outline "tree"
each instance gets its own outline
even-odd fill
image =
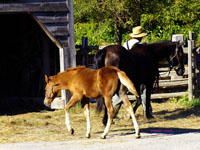
[[[128,33],[130,33],[133,26],[142,25],[143,27],[149,35],[146,39],[146,42],[150,42],[162,40],[170,40],[171,34],[179,33],[183,33],[187,37],[189,29],[195,32],[200,42],[200,36],[198,36],[200,33],[200,5],[199,0],[190,0],[192,1],[184,0],[121,0],[74,0],[74,9],[75,23],[78,23],[77,27],[77,31],[81,32],[80,30],[87,27],[87,32],[83,33],[86,35],[91,36],[92,40],[96,40],[97,44],[102,42],[113,43],[111,42],[119,43],[124,42],[128,37]]]

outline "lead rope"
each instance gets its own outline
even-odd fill
[[[170,60],[171,61],[176,57],[178,61],[178,67],[180,65],[180,61],[177,55],[178,53],[178,45],[176,43],[176,47],[174,56],[168,61],[169,63],[170,64]],[[170,73],[170,72],[172,69],[171,64],[170,66],[169,64],[169,68],[168,71],[167,71],[162,74],[159,75],[163,75],[168,73],[168,77]]]

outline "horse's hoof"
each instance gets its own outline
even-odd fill
[[[148,120],[155,118],[154,117],[154,116],[150,114],[149,114],[144,117]]]
[[[102,139],[106,139],[106,136],[102,135],[101,136],[100,138]]]
[[[74,133],[74,129],[71,129],[70,132],[71,135],[75,134]]]
[[[90,133],[88,134],[86,134],[86,138],[90,138],[91,137]]]

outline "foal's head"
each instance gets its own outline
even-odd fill
[[[172,53],[171,54],[169,58],[170,68],[170,69],[174,68],[174,71],[175,69],[177,75],[181,76],[183,75],[185,71],[184,64],[184,58],[183,45],[182,47],[183,43],[179,42],[175,42],[176,45],[174,46],[176,46],[174,52]]]
[[[46,90],[45,95],[44,104],[49,107],[50,107],[51,104],[56,96],[58,92],[57,88],[56,90],[56,85],[55,84],[51,78],[48,78],[45,74],[45,80],[47,84],[46,83],[45,92]]]

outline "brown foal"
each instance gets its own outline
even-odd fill
[[[127,89],[133,94],[138,97],[138,93],[137,93],[134,85],[124,72],[113,66],[107,66],[97,70],[87,68],[83,66],[79,66],[81,67],[70,68],[65,71],[54,76],[49,77],[45,76],[45,79],[47,84],[45,89],[46,91],[44,102],[45,106],[49,106],[54,99],[58,91],[65,89],[69,90],[73,94],[69,101],[66,105],[65,109],[66,115],[66,125],[69,132],[72,134],[75,133],[70,124],[69,117],[69,109],[81,100],[83,104],[84,108],[84,113],[86,117],[87,124],[87,128],[86,137],[90,138],[90,126],[89,105],[89,98],[98,98],[103,97],[108,111],[108,121],[106,125],[105,129],[101,137],[104,139],[108,133],[112,122],[113,114],[113,108],[111,100],[112,97],[115,93],[119,95],[125,106],[129,114],[131,115],[133,122],[136,134],[136,138],[140,137],[139,127],[134,114],[132,106],[128,99],[127,94]]]

